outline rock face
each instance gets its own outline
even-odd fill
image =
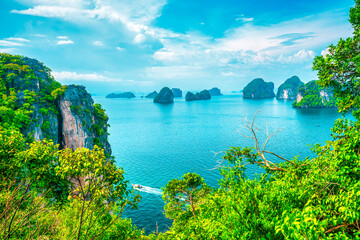
[[[336,106],[336,99],[333,95],[333,93],[332,89],[328,88],[323,88],[318,85],[316,80],[313,80],[304,85],[301,85],[298,90],[298,93],[296,99],[293,104],[293,107],[298,108],[335,108]]]
[[[135,98],[135,95],[133,93],[129,92],[126,92],[122,93],[111,93],[106,96],[106,98]]]
[[[296,76],[293,76],[285,81],[282,85],[280,85],[277,92],[276,99],[283,100],[293,100],[297,98],[298,89],[301,85],[305,84]]]
[[[207,100],[211,99],[211,96],[208,90],[204,90],[198,93],[194,94],[191,92],[187,92],[187,93],[185,97],[185,101],[190,101],[203,100]]]
[[[182,98],[182,91],[178,88],[172,88],[172,92],[173,92],[175,98]]]
[[[20,129],[23,135],[31,140],[40,140],[47,139],[52,140],[55,144],[59,144],[61,148],[69,148],[73,149],[84,147],[92,149],[95,143],[104,148],[106,154],[111,154],[111,148],[107,138],[107,117],[104,111],[99,104],[95,104],[91,96],[85,89],[85,87],[76,85],[64,86],[54,80],[50,74],[50,70],[37,60],[24,57],[15,56],[8,54],[0,54],[0,67],[4,69],[4,75],[0,77],[0,85],[4,84],[5,88],[3,94],[7,95],[15,93],[17,105],[7,110],[9,112],[13,111],[17,114],[23,114],[24,118],[28,117],[29,121],[23,122],[15,120],[10,120],[14,123],[21,125]],[[0,125],[9,120],[3,119],[0,113]],[[10,79],[9,76],[12,76],[11,80],[5,82],[4,79]],[[27,109],[25,116],[23,109]]]
[[[62,121],[61,128],[62,136],[62,140],[61,144],[63,148],[75,149],[81,147],[92,149],[95,144],[103,147],[106,153],[111,154],[111,149],[106,136],[102,133],[106,133],[107,129],[107,118],[104,114],[103,116],[101,107],[97,104],[95,104],[90,94],[86,91],[84,86],[69,85],[66,90],[63,96],[61,96],[58,102]]]
[[[158,95],[155,97],[153,101],[154,103],[167,104],[173,103],[174,95],[172,91],[167,87],[163,87],[165,88],[162,88]]]
[[[274,90],[274,84],[271,82],[265,82],[262,78],[258,78],[253,80],[243,89],[243,98],[246,99],[264,99],[273,98],[275,97]]]
[[[221,94],[221,92],[219,88],[213,87],[215,88],[213,88],[209,90],[208,90],[211,96],[220,96],[224,94]]]
[[[145,98],[149,98],[153,99],[158,95],[157,91],[154,91],[145,96]]]

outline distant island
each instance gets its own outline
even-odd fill
[[[175,98],[182,98],[182,90],[181,90],[178,88],[172,88],[172,91]]]
[[[273,98],[275,97],[274,88],[274,83],[270,82],[265,82],[262,78],[258,78],[253,80],[243,89],[243,98],[246,99],[266,99]]]
[[[154,91],[145,96],[145,98],[150,98],[154,99],[158,94],[158,92],[156,91]]]
[[[311,81],[306,84],[299,87],[297,97],[293,104],[294,109],[295,108],[332,108],[336,107],[336,104],[337,100],[333,95],[333,90],[329,88],[324,88],[320,87],[317,83],[319,81],[315,80],[312,80],[314,81]]]
[[[208,90],[211,96],[219,96],[223,95],[220,90],[219,88],[215,87],[213,88],[209,90]]]
[[[155,97],[153,101],[154,103],[167,104],[173,103],[174,96],[173,92],[170,88],[166,87],[162,88],[158,95]]]
[[[293,76],[285,81],[284,83],[279,86],[276,96],[276,99],[281,100],[294,100],[297,98],[298,90],[299,87],[304,84],[297,76]]]
[[[135,95],[131,92],[125,92],[121,93],[111,93],[107,95],[106,94],[106,98],[135,98]]]
[[[208,90],[202,90],[202,91],[195,94],[189,91],[189,93],[188,91],[185,97],[185,101],[190,101],[203,100],[207,100],[211,99],[211,96]]]

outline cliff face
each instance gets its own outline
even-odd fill
[[[252,81],[244,88],[243,93],[243,98],[248,99],[260,99],[273,98],[275,97],[274,90],[274,84],[271,82],[265,82],[263,79],[259,78]]]
[[[283,84],[279,86],[277,93],[276,98],[282,100],[293,100],[297,98],[297,95],[299,86],[303,85],[304,84],[297,76],[293,76],[285,81]]]
[[[68,148],[73,149],[85,147],[86,148],[92,149],[95,144],[103,147],[106,153],[111,154],[111,149],[106,137],[107,129],[107,117],[103,118],[95,112],[100,110],[95,108],[100,106],[94,104],[94,102],[91,96],[85,89],[83,86],[69,85],[64,93],[58,101],[58,105],[60,112],[62,121],[61,122],[61,131],[62,139],[61,146],[64,148]]]
[[[111,148],[107,138],[107,118],[104,111],[99,104],[95,104],[91,96],[85,89],[85,87],[72,85],[68,86],[61,86],[50,74],[50,70],[37,60],[8,54],[0,54],[0,93],[0,126],[7,127],[16,127],[30,140],[40,140],[47,139],[52,140],[55,144],[59,144],[61,148],[69,148],[73,149],[84,147],[92,149],[95,143],[104,148],[106,154],[111,154]]]
[[[333,95],[333,93],[332,89],[320,87],[315,80],[299,87],[298,92],[296,99],[293,104],[293,107],[298,108],[334,108],[336,104],[336,99]]]

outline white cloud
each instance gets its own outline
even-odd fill
[[[324,57],[326,57],[326,55],[330,54],[329,48],[326,49],[321,51],[321,55]]]
[[[277,60],[277,61],[285,63],[299,63],[308,61],[312,61],[315,57],[315,52],[311,50],[309,50],[301,49],[301,50],[294,54],[290,56],[284,57],[282,54]]]
[[[0,40],[0,46],[5,47],[9,47],[20,46],[24,46],[24,44],[22,43],[10,41],[4,40]]]
[[[30,40],[23,38],[17,38],[11,37],[9,38],[5,38],[4,40],[14,41],[23,42],[30,42]]]
[[[57,43],[57,45],[64,45],[73,44],[75,43],[71,40],[59,40]]]
[[[68,37],[66,36],[58,36],[55,38],[60,39],[68,39]]]
[[[200,67],[180,66],[169,66],[167,67],[154,67],[146,68],[146,76],[153,79],[181,79],[206,77],[208,74],[205,70]]]
[[[16,51],[18,49],[14,48],[0,48],[0,53],[12,53]]]
[[[96,46],[104,46],[104,44],[100,41],[94,41],[92,44]]]
[[[248,22],[253,22],[254,20],[254,18],[251,18],[242,17],[234,19],[237,21]]]
[[[42,37],[43,38],[48,36],[41,34],[33,34],[32,36],[38,37]]]
[[[52,72],[52,73],[56,80],[61,81],[81,81],[102,82],[114,82],[121,83],[125,85],[145,86],[149,86],[153,85],[153,81],[143,81],[125,80],[121,78],[117,77],[109,77],[101,74],[95,73],[80,73],[65,71],[61,71],[63,72]]]
[[[134,43],[141,43],[145,41],[146,39],[145,35],[140,33],[136,35],[134,39]]]
[[[120,51],[120,52],[125,50],[125,49],[118,46],[118,47],[115,48],[119,51]]]

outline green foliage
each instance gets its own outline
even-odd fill
[[[331,89],[327,88],[323,88],[317,84],[320,82],[315,80],[299,87],[298,92],[304,97],[298,102],[295,100],[293,104],[293,107],[302,108],[314,108],[331,107],[335,107],[337,99],[333,96],[333,92]],[[321,96],[321,92],[328,94],[329,94],[330,99],[327,100],[325,96]]]
[[[338,105],[341,112],[346,113],[354,111],[353,115],[359,119],[360,115],[359,109],[360,105],[360,96],[359,92],[360,80],[360,59],[359,55],[360,49],[360,33],[359,24],[360,0],[356,0],[355,5],[350,11],[350,22],[354,29],[353,36],[346,39],[342,39],[335,45],[331,44],[328,48],[328,54],[325,56],[317,56],[315,59],[313,69],[318,71],[319,82],[322,87],[333,87],[335,96],[340,99]]]
[[[182,176],[182,179],[174,179],[167,183],[167,184],[163,190],[163,198],[166,204],[164,208],[166,217],[176,220],[181,218],[184,219],[190,216],[196,217],[196,205],[198,205],[201,198],[209,192],[210,192],[210,189],[199,175],[194,173],[187,173]]]
[[[37,76],[34,71],[26,62],[23,57],[4,53],[0,53],[0,126],[3,126],[7,128],[11,127],[19,129],[24,129],[28,127],[31,122],[31,118],[34,110],[34,103],[41,103],[41,109],[48,109],[56,114],[58,113],[55,104],[56,98],[67,88],[63,87],[62,88],[60,83],[56,82],[50,74],[50,69],[42,65],[46,72],[45,79],[43,79]],[[40,92],[35,92],[36,88]]]
[[[243,89],[243,98],[256,99],[273,98],[275,97],[274,88],[274,84],[271,82],[265,82],[262,78],[258,78],[253,80]]]

